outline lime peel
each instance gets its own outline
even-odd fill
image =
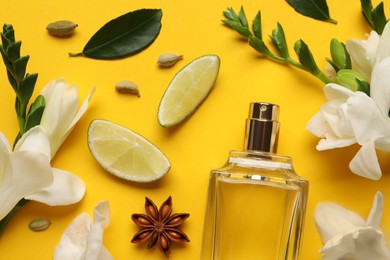
[[[152,143],[142,136],[123,126],[107,120],[95,119],[91,123],[88,129],[88,146],[92,155],[103,168],[110,173],[120,178],[136,182],[151,182],[159,179],[166,175],[170,168],[170,163],[167,157]]]
[[[160,102],[158,110],[158,120],[160,125],[164,127],[171,127],[177,125],[190,116],[195,112],[207,97],[213,88],[215,84],[219,71],[220,65],[220,59],[217,55],[212,54],[202,56],[189,63],[176,74],[168,86]]]

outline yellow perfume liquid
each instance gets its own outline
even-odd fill
[[[275,155],[277,154],[253,150],[231,151],[227,162],[224,167],[211,171],[205,221],[201,259],[243,259],[247,260],[256,259],[272,260],[287,259],[299,259],[299,253],[304,221],[308,188],[308,182],[299,177],[295,172],[290,157]],[[262,138],[257,138],[256,131],[251,130],[247,131],[247,136],[256,136],[256,141],[246,140],[248,147],[274,151],[277,138],[279,124],[272,120],[276,105],[265,103],[252,103],[251,108],[251,117],[254,109],[260,109],[264,111],[272,109],[271,113],[263,115],[260,123],[262,130]],[[252,129],[254,124],[252,117],[248,124]],[[272,127],[265,130],[263,123]],[[264,142],[263,137],[267,137]]]

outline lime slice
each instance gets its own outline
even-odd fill
[[[216,55],[206,55],[198,58],[189,63],[176,74],[169,85],[161,100],[158,111],[158,120],[160,124],[165,127],[170,127],[175,126],[194,113],[206,98],[213,87],[218,75],[220,64],[220,58]]]
[[[151,182],[161,178],[170,170],[170,163],[168,159],[157,147],[140,135],[124,127],[112,122],[105,120],[96,119],[92,121],[88,129],[88,145],[91,152],[94,157],[101,166],[110,173],[118,177],[128,180],[138,182]]]

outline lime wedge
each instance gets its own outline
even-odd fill
[[[220,58],[216,55],[205,55],[194,60],[181,69],[174,77],[170,83],[160,102],[158,113],[158,122],[164,127],[170,127],[175,126],[194,113],[206,98],[213,87],[218,75],[220,64]]]
[[[105,120],[96,119],[92,121],[88,129],[88,146],[93,156],[100,165],[108,172],[118,177],[128,180],[138,182],[151,182],[161,178],[170,170],[170,163],[168,159],[157,147],[140,135],[124,127],[112,122]]]

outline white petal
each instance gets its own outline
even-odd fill
[[[374,142],[368,142],[364,143],[358,152],[352,160],[349,165],[350,170],[354,173],[358,175],[369,179],[376,180],[380,179],[382,175],[374,144]]]
[[[381,220],[384,207],[384,199],[382,193],[378,191],[375,196],[371,210],[367,220],[367,225],[375,228],[380,229]]]
[[[324,93],[325,97],[329,100],[334,100],[338,99],[340,100],[344,100],[344,101],[355,94],[356,93],[347,88],[343,86],[333,83],[328,83],[324,88]]]
[[[11,152],[11,148],[8,140],[5,135],[1,132],[0,133],[0,152],[4,152],[9,153]]]
[[[382,113],[383,117],[388,117],[389,110],[390,106],[390,79],[389,75],[390,65],[390,57],[387,57],[380,62],[376,64],[373,70],[372,75],[370,87],[370,96],[375,102]],[[388,42],[387,45],[388,47]]]
[[[73,174],[69,172],[59,169],[53,168],[54,174],[53,184],[46,188],[32,194],[26,197],[26,199],[38,201],[52,206],[59,205],[67,205],[75,203],[80,201],[83,197],[85,193],[86,188],[84,182],[80,178]]]
[[[381,62],[381,60],[387,57],[390,57],[390,49],[388,48],[390,41],[390,24],[388,21],[381,35],[379,43],[376,51],[377,61],[377,62]]]
[[[375,146],[381,149],[390,151],[390,120],[387,115],[385,119],[381,113],[373,99],[372,99],[365,94],[361,92],[357,92],[355,96],[348,99],[348,114],[350,118],[351,125],[355,136],[359,144],[363,144],[367,142],[375,142]]]
[[[72,259],[73,260],[84,260],[85,258],[86,243],[92,222],[90,216],[86,213],[82,213],[76,217],[66,229],[63,234],[58,245],[56,246],[53,259],[56,260]]]
[[[305,129],[314,135],[321,138],[324,138],[327,132],[332,131],[329,125],[325,119],[321,112],[317,112],[308,122]]]
[[[111,215],[108,201],[102,201],[94,208],[94,222],[91,226],[90,232],[88,236],[87,242],[86,255],[86,259],[97,259],[101,260],[106,259],[113,259],[112,257],[104,247],[103,244],[103,238],[104,230],[108,225],[111,219]]]
[[[353,68],[359,72],[368,80],[370,80],[371,76],[372,67],[371,62],[367,57],[367,55],[365,47],[361,42],[361,40],[350,39],[352,40],[347,40],[346,45],[346,47],[350,55],[353,62]]]
[[[102,223],[103,227],[106,228],[109,224],[111,220],[111,215],[109,203],[108,201],[102,201],[95,207],[94,212],[94,223]]]
[[[3,219],[9,212],[21,199],[30,194],[40,190],[50,185],[53,180],[53,174],[48,157],[42,154],[25,151],[18,151],[20,152],[15,152],[8,155],[1,151],[2,164],[1,167],[0,192],[0,219]]]
[[[328,202],[324,202],[318,204],[315,210],[314,217],[316,225],[321,237],[322,241],[325,243],[333,238],[339,234],[347,233],[355,231],[359,227],[365,226],[365,220],[354,212],[346,209],[342,207],[335,203]]]
[[[377,260],[390,260],[390,253],[386,245],[383,233],[379,231],[372,227],[364,227],[358,229],[353,232],[348,233],[340,235],[329,241],[324,246],[320,251],[324,255],[322,259],[325,260],[347,259],[362,260],[374,259]]]
[[[50,143],[47,135],[44,129],[40,126],[35,126],[28,131],[24,134],[22,136],[19,140],[15,146],[14,151],[25,151],[38,152],[43,154],[50,158]]]
[[[112,256],[103,245],[103,237],[104,229],[109,222],[111,217],[108,201],[102,201],[95,207],[94,211],[95,219],[93,224],[88,214],[83,213],[76,218],[65,231],[59,244],[57,245],[54,256],[54,260],[72,259],[79,260],[113,260]]]
[[[325,139],[321,139],[316,147],[317,150],[320,151],[332,149],[336,148],[340,148],[352,145],[352,144],[356,143],[356,140],[354,138],[344,139],[343,139],[331,134],[328,135],[327,134]]]
[[[77,123],[88,108],[89,102],[95,90],[95,88],[92,89],[92,90],[81,106],[80,108],[74,116],[71,122],[68,124],[66,129],[61,133],[61,137],[59,136],[58,135],[57,142],[54,149],[57,149],[54,151],[57,151],[59,147],[65,140],[69,135]]]

